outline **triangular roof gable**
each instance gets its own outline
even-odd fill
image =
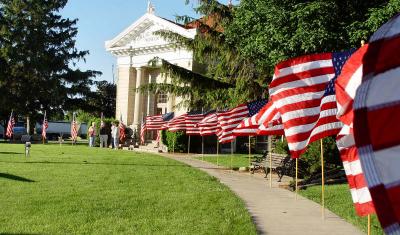
[[[183,27],[168,20],[158,17],[153,14],[147,13],[144,15],[122,32],[113,39],[106,42],[106,48],[119,47],[119,44],[123,44],[133,38],[143,30],[143,26],[148,25],[150,21],[154,24],[162,25],[164,29],[177,33],[185,37],[190,38],[194,38],[196,31],[195,29],[187,29]]]

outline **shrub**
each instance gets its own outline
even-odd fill
[[[312,175],[318,173],[320,173],[321,169],[320,150],[320,141],[316,141],[308,145],[307,151],[300,156],[299,163],[299,172],[303,172],[302,177],[306,179]],[[323,138],[324,156],[324,162],[327,169],[335,168],[339,167],[343,167],[340,159],[340,155],[336,145],[335,139],[333,137]],[[284,154],[289,154],[289,151],[286,139],[283,141],[278,141],[275,146],[274,152]]]
[[[175,132],[166,131],[162,131],[161,133],[161,137],[162,143],[168,147],[168,151],[172,153],[174,148],[175,150],[175,152],[186,152],[187,150],[187,141],[188,137],[186,136],[185,132],[181,131]]]

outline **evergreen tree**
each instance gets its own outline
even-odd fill
[[[5,118],[13,108],[17,114],[34,117],[30,121],[35,119],[40,111],[47,110],[48,115],[51,119],[52,114],[59,114],[66,110],[71,110],[79,108],[85,108],[85,96],[90,93],[90,87],[93,83],[92,78],[101,73],[94,71],[83,71],[73,68],[75,64],[87,55],[89,51],[80,51],[76,49],[75,40],[77,33],[76,20],[62,18],[58,12],[66,5],[67,0],[0,0],[0,109],[0,115]]]

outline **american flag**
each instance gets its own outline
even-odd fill
[[[280,63],[276,66],[274,78],[270,85],[270,95],[277,108],[278,112],[281,114],[284,130],[292,157],[297,158],[305,151],[308,144],[314,141],[327,136],[337,134],[342,126],[340,122],[336,119],[336,102],[334,92],[334,82],[328,83],[339,74],[343,64],[351,54],[352,51],[345,52],[315,54],[294,58]]]
[[[42,127],[42,138],[45,139],[46,139],[46,134],[48,127],[48,121],[46,116],[46,112],[45,110],[44,117]]]
[[[119,125],[119,139],[121,142],[126,138],[125,131],[125,125],[122,120],[122,116],[121,114]]]
[[[145,141],[146,126],[146,122],[142,122],[141,126],[140,135],[140,141],[141,145],[144,145]]]
[[[400,158],[399,154],[400,150],[400,127],[399,123],[400,111],[400,95],[399,91],[400,83],[400,13],[376,31],[371,38],[366,52],[362,60],[362,82],[356,92],[354,103],[354,118],[353,120],[354,136],[360,159],[376,210],[377,215],[386,234],[400,234]]]
[[[13,112],[11,112],[10,118],[8,122],[6,133],[6,136],[11,139],[11,138],[13,134],[13,128],[15,124],[15,121]]]
[[[76,118],[75,113],[73,113],[73,117],[71,125],[71,137],[73,141],[76,141],[77,139],[78,134],[78,130]]]
[[[245,136],[266,135],[282,135],[283,131],[282,125],[278,123],[280,116],[274,107],[273,102],[269,102],[256,114],[248,118],[245,118],[233,131],[234,136]],[[266,129],[262,128],[264,122],[272,125]]]
[[[249,103],[240,105],[228,111],[218,114],[218,122],[221,127],[222,132],[219,138],[219,143],[225,143],[232,142],[235,138],[233,131],[241,122],[241,121],[247,117],[252,116],[259,112],[262,107],[268,102],[265,98],[260,100],[254,101]]]
[[[260,124],[257,131],[257,135],[284,135],[284,130],[283,128],[281,116],[272,100],[267,105],[263,107],[263,108],[257,115],[256,119],[258,119],[258,123]]]
[[[203,136],[217,135],[217,134],[221,129],[219,125],[218,124],[218,119],[217,114],[215,111],[214,113],[210,113],[203,119],[198,123],[198,125],[200,129],[200,135]]]
[[[337,116],[344,124],[344,125],[337,137],[337,144],[348,181],[353,201],[356,211],[359,216],[365,216],[374,213],[374,207],[370,193],[368,189],[359,157],[358,151],[355,145],[353,131],[353,102],[356,89],[360,86],[362,75],[362,59],[368,46],[364,46],[354,53],[345,64],[342,70],[341,74],[335,82],[337,103],[338,111]]]
[[[186,129],[186,134],[189,135],[200,135],[200,128],[198,125],[200,121],[204,119],[205,115],[203,112],[199,111],[191,111],[193,112],[188,112],[186,116],[185,115]]]
[[[172,112],[158,115],[148,116],[145,118],[145,126],[146,130],[161,130],[163,125],[165,124],[174,117],[174,113]]]
[[[188,114],[186,113],[179,116],[174,117],[174,118],[167,123],[167,129],[172,132],[181,131],[185,131],[186,129],[186,117]]]

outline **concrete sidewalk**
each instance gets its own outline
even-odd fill
[[[167,154],[162,155],[184,163],[202,170],[219,179],[221,183],[225,184],[243,200],[255,223],[260,234],[269,234],[273,235],[278,234],[313,234],[317,235],[326,234],[339,234],[343,235],[352,234],[364,234],[356,228],[328,210],[325,213],[325,219],[322,219],[320,205],[298,195],[297,201],[295,198],[295,194],[285,189],[278,188],[277,180],[273,178],[273,187],[269,189],[269,181],[258,175],[252,175],[245,173],[234,172],[216,167],[216,165],[198,160],[193,157],[175,156]]]

